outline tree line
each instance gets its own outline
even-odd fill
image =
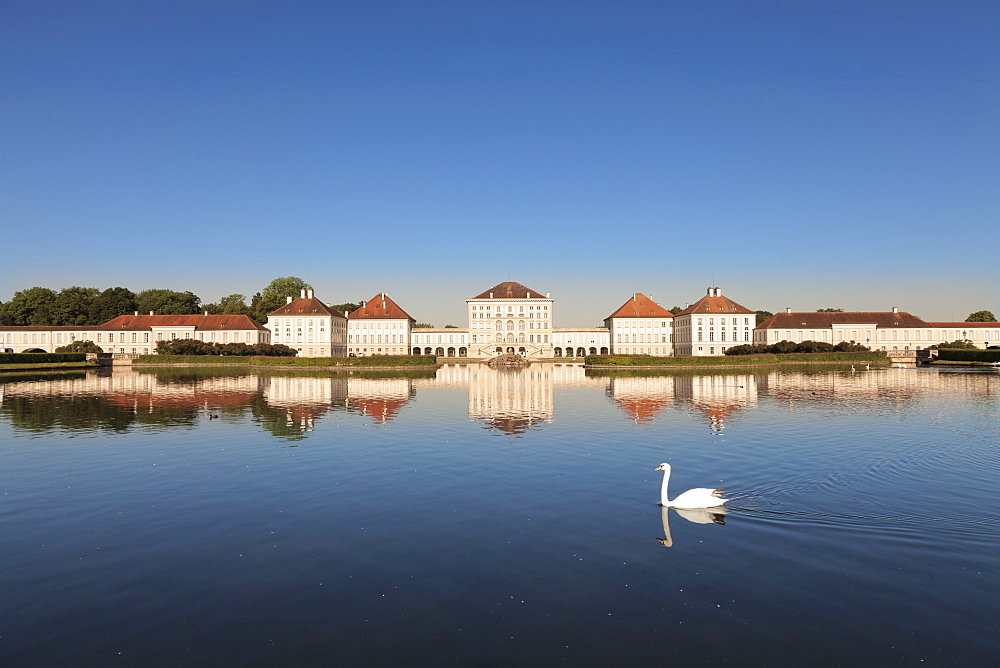
[[[247,302],[245,295],[236,293],[223,297],[217,302],[203,304],[200,298],[190,291],[181,292],[168,289],[149,289],[135,292],[123,287],[108,288],[102,291],[97,288],[74,286],[57,291],[37,286],[16,292],[8,302],[0,302],[0,325],[35,326],[96,326],[122,315],[134,313],[146,314],[152,311],[158,314],[197,314],[207,310],[210,314],[225,314],[246,315],[262,323],[266,322],[267,314],[286,304],[286,296],[298,297],[301,289],[312,289],[311,285],[297,277],[281,277],[273,280]],[[359,304],[350,302],[333,306],[345,313],[358,308]]]

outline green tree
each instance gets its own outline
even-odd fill
[[[106,289],[94,298],[89,319],[91,324],[102,324],[120,315],[132,313],[138,309],[138,303],[136,299],[136,295],[126,288],[117,287]]]
[[[202,307],[210,313],[222,314],[250,315],[251,309],[245,304],[245,296],[241,294],[235,293],[222,298],[216,303],[207,304]]]
[[[976,345],[971,341],[966,339],[967,340],[957,340],[950,342],[944,342],[928,346],[928,350],[941,349],[975,349]]]
[[[429,323],[415,323],[414,327],[417,328],[434,328],[434,325]]]
[[[821,309],[817,309],[817,312],[844,312],[844,309],[840,308],[825,308]]]
[[[674,315],[676,315],[682,311],[681,307],[675,305],[670,309],[668,310]]]
[[[970,314],[966,319],[965,322],[997,322],[997,319],[993,313],[987,310],[982,310]]]
[[[756,325],[759,325],[766,320],[775,314],[765,310],[756,310]]]
[[[57,295],[51,312],[52,318],[52,324],[62,326],[78,326],[100,324],[89,320],[94,300],[101,292],[96,288],[73,286],[62,289]]]
[[[140,292],[135,296],[138,303],[138,310],[143,313],[153,311],[158,314],[196,314],[200,312],[200,299],[191,292],[180,292],[164,289],[148,289]]]
[[[454,325],[448,324],[447,324],[443,327],[446,328],[452,328],[457,329],[458,327]]]
[[[360,308],[361,304],[359,303],[345,303],[341,304],[335,304],[331,306],[338,310],[342,313],[346,315]]]
[[[29,325],[40,326],[46,326],[51,325],[51,314],[56,301],[56,293],[50,289],[37,286],[16,292],[11,300],[4,305],[4,314],[5,324],[23,326]]]
[[[60,353],[71,353],[75,352],[94,353],[99,353],[103,352],[103,349],[93,342],[89,340],[77,340],[63,346],[57,347],[53,352]]]
[[[269,313],[279,308],[286,303],[286,296],[298,298],[302,289],[312,289],[303,279],[296,277],[281,277],[273,280],[260,292],[260,299],[255,299],[256,303],[253,308],[253,317],[260,322],[264,323]]]

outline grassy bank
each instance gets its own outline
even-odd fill
[[[300,358],[294,357],[234,356],[222,356],[148,355],[136,358],[133,362],[133,366],[185,365],[192,366],[224,366],[235,365],[255,367],[320,367],[329,368],[420,367],[437,366],[436,358],[432,356],[372,356],[347,358],[333,357]]]
[[[748,367],[784,364],[823,363],[867,363],[887,364],[890,362],[881,351],[850,353],[802,353],[699,357],[659,357],[639,355],[591,355],[586,357],[584,364],[588,367],[734,367]]]
[[[997,363],[991,362],[961,360],[935,360],[929,363],[932,366],[955,366],[978,367],[994,367]]]
[[[97,365],[91,362],[84,361],[82,362],[59,362],[37,363],[16,363],[0,364],[0,372],[17,371],[48,370],[75,369],[97,368]]]

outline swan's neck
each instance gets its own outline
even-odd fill
[[[668,486],[670,474],[670,469],[666,467],[663,471],[663,477],[661,487],[661,505],[666,506],[671,506],[668,496]]]

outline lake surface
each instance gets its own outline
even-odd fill
[[[587,372],[575,365],[537,365],[512,373],[471,365],[396,374],[173,369],[0,376],[0,660],[4,665],[347,664],[386,665],[651,665],[726,662],[742,665],[995,665],[1000,657],[1000,374],[993,370],[811,368],[761,371]],[[660,462],[672,464],[671,494],[693,487],[724,487],[732,499],[726,513],[666,511],[659,506]]]

